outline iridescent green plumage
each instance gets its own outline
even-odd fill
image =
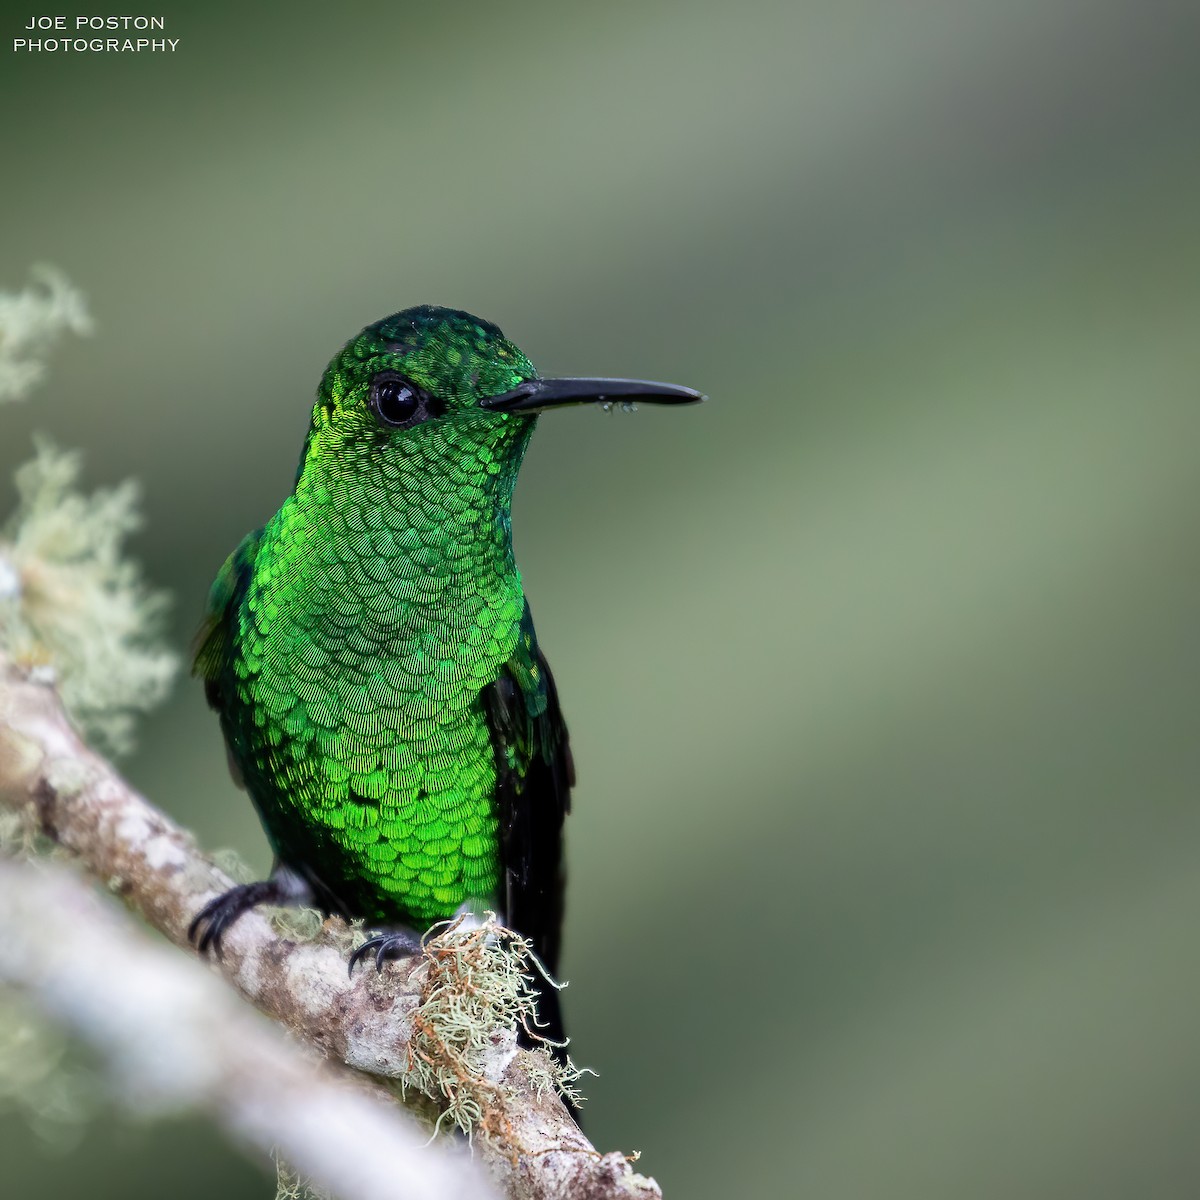
[[[493,326],[456,310],[417,307],[369,326],[332,361],[322,380],[293,493],[274,516],[231,554],[214,584],[195,664],[221,720],[234,772],[245,783],[290,885],[251,884],[215,901],[196,920],[209,926],[202,942],[218,941],[225,925],[253,902],[294,898],[296,880],[330,911],[421,929],[466,907],[497,907],[555,969],[562,904],[561,829],[572,779],[566,739],[552,680],[540,653],[512,554],[510,514],[513,486],[539,410],[554,405],[629,393],[664,402],[697,398],[686,390],[621,381],[540,381],[526,357]]]

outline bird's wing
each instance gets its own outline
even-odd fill
[[[240,605],[249,583],[262,530],[256,530],[247,535],[223,564],[210,590],[205,617],[196,636],[192,673],[204,680],[206,700],[216,712],[223,713],[228,701],[224,683],[228,676],[229,660],[233,649]],[[230,754],[230,771],[238,785],[243,784],[240,770]]]
[[[557,970],[565,878],[562,849],[562,828],[575,778],[566,727],[562,717],[554,681],[544,657],[538,649],[529,610],[526,605],[518,648],[484,696],[498,771],[497,792],[507,924],[531,941],[536,952],[550,972]],[[543,1005],[542,1021],[551,1021],[548,1005]]]

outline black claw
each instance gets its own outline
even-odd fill
[[[393,930],[370,937],[351,954],[348,965],[348,972],[351,976],[357,963],[373,951],[378,974],[382,972],[384,964],[387,960],[403,957],[410,957],[420,952],[421,944],[419,936],[409,930]]]
[[[199,954],[204,955],[211,947],[217,958],[221,957],[222,948],[221,944],[224,933],[243,913],[260,904],[277,900],[278,887],[272,880],[239,885],[230,889],[205,905],[190,923],[187,933],[189,940],[196,944]]]
[[[350,956],[348,963],[348,974],[352,977],[354,968],[358,962],[368,951],[371,945],[371,940],[369,940],[354,950]]]

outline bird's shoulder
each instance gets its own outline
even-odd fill
[[[263,533],[261,528],[246,535],[221,567],[210,589],[204,617],[195,639],[192,673],[204,680],[207,700],[215,709],[220,707],[220,681],[228,666],[237,634],[238,612],[249,587]]]

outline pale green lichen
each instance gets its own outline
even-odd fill
[[[400,1083],[436,1100],[442,1109],[437,1125],[451,1123],[469,1135],[477,1130],[494,1135],[503,1134],[503,1067],[515,1047],[516,1029],[523,1028],[536,1042],[536,996],[531,971],[539,969],[528,941],[502,926],[490,912],[481,924],[471,924],[459,918],[435,936],[426,939],[423,949],[427,972],[419,1006],[413,1014],[408,1064]],[[578,1104],[582,1099],[575,1085],[582,1074],[568,1059],[563,1063],[547,1054],[539,1055],[538,1080]]]
[[[82,294],[71,285],[62,274],[50,267],[42,266],[33,270],[35,285],[19,293],[0,292],[0,402],[22,399],[45,374],[44,358],[52,344],[67,329],[81,335],[90,332],[92,326]]]
[[[135,715],[158,704],[167,692],[177,666],[177,657],[162,647],[160,638],[167,605],[165,594],[146,588],[137,565],[124,556],[123,541],[140,523],[136,485],[132,481],[88,495],[78,489],[80,456],[37,438],[34,458],[16,471],[17,509],[0,529],[0,647],[16,661],[57,685],[64,703],[86,735],[112,753],[131,748]],[[44,290],[0,295],[0,399],[20,398],[44,373],[39,357],[63,328],[84,332],[89,326],[82,298],[61,276],[43,269]]]
[[[297,906],[290,906],[271,909],[269,918],[273,928],[281,936],[297,942],[310,942],[316,939],[323,929],[325,922],[325,914],[311,907]]]
[[[0,987],[0,1116],[12,1112],[22,1115],[36,1135],[47,1144],[61,1150],[75,1145],[100,1104],[101,1092],[97,1078],[78,1061],[68,1039],[56,1027],[45,1021],[31,1003],[14,991]]]
[[[19,809],[0,809],[0,854],[23,858],[35,855],[44,839],[39,836],[30,817],[29,808],[23,807]]]
[[[273,1154],[276,1170],[276,1193],[275,1200],[334,1200],[333,1194],[320,1187],[304,1176],[282,1157],[277,1148]]]
[[[66,861],[70,854],[53,839],[45,835],[39,827],[34,809],[29,806],[22,806],[15,809],[0,809],[0,854],[12,858]]]
[[[87,735],[113,753],[130,749],[136,712],[152,708],[165,697],[178,664],[175,655],[162,648],[159,640],[167,606],[166,594],[145,588],[138,565],[123,555],[123,539],[140,524],[133,481],[87,495],[77,489],[80,457],[38,438],[35,457],[16,471],[18,507],[0,537],[0,560],[9,574],[0,569],[0,643],[20,664],[50,668],[65,705]]]
[[[258,877],[255,871],[241,856],[237,850],[231,847],[220,847],[212,852],[210,856],[214,864],[229,877],[236,884],[253,882]]]

